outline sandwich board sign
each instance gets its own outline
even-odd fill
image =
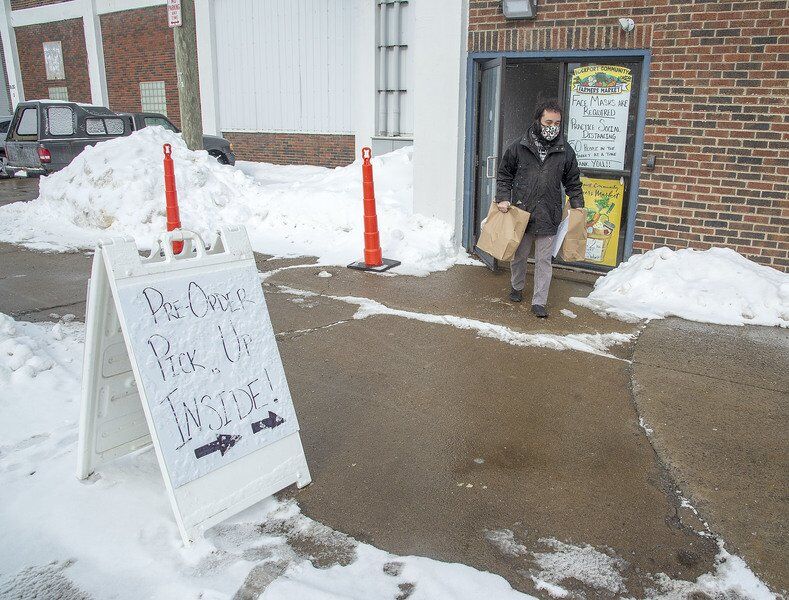
[[[298,423],[246,231],[242,228],[221,229],[209,249],[197,234],[183,229],[163,234],[148,258],[140,255],[133,241],[127,238],[99,242],[95,253],[88,292],[85,349],[78,455],[78,478],[84,479],[103,463],[152,443],[182,538],[186,545],[204,530],[293,483],[302,487],[311,481],[299,433]],[[173,254],[172,241],[184,241],[183,252]]]

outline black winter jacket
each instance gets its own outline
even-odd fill
[[[506,150],[500,164],[497,175],[496,202],[507,201],[531,213],[528,230],[536,235],[555,235],[561,221],[564,202],[561,192],[561,184],[569,197],[571,208],[579,208],[584,206],[584,202],[579,168],[574,150],[560,137],[550,146],[544,162],[540,161],[538,149],[528,130],[521,140],[515,143]]]

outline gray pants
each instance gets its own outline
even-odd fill
[[[517,290],[524,290],[527,268],[527,261],[533,243],[535,248],[535,258],[534,289],[531,304],[545,306],[547,302],[552,275],[552,253],[555,236],[536,236],[532,233],[526,232],[511,262],[511,283],[513,288]]]

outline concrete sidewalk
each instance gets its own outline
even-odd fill
[[[716,543],[698,533],[724,533],[730,550],[741,554],[774,589],[785,589],[787,456],[787,332],[779,329],[715,327],[675,319],[639,327],[601,318],[568,302],[570,295],[587,295],[591,285],[557,278],[551,291],[552,318],[545,321],[532,318],[527,306],[503,302],[508,278],[474,267],[458,267],[426,278],[384,277],[331,268],[332,278],[318,277],[319,267],[275,271],[264,280],[286,364],[310,366],[291,379],[316,483],[295,493],[305,513],[339,530],[401,554],[423,554],[500,573],[517,588],[538,595],[531,576],[540,571],[534,559],[556,540],[582,546],[588,543],[626,561],[619,591],[570,578],[562,585],[590,597],[630,594],[642,598],[653,585],[655,573],[689,581],[713,569]],[[522,333],[566,335],[619,332],[640,333],[640,338],[611,352],[629,362],[577,352],[514,346],[445,324],[424,323],[408,317],[381,315],[355,320],[356,305],[332,297],[368,297],[396,310],[463,317],[503,325]],[[726,423],[725,444],[711,423]],[[700,517],[683,505],[683,498],[698,504]],[[557,311],[565,307],[580,315],[572,320]],[[316,296],[294,296],[294,290],[309,291]],[[262,262],[261,270],[278,266]]]
[[[281,261],[259,256],[266,296],[298,414],[314,482],[303,490],[288,489],[284,495],[296,497],[305,514],[335,529],[395,553],[424,555],[499,573],[516,588],[546,599],[533,580],[554,576],[543,559],[575,549],[608,568],[607,580],[567,571],[560,585],[589,598],[645,597],[659,572],[688,582],[714,569],[715,541],[699,534],[705,521],[777,591],[787,587],[785,534],[787,467],[787,332],[769,328],[722,328],[671,320],[643,327],[601,318],[568,302],[570,296],[588,294],[590,283],[556,278],[550,296],[551,319],[532,318],[527,306],[506,302],[507,277],[466,265],[424,278],[374,275],[327,267],[333,277],[321,277],[307,259]],[[47,320],[51,313],[82,315],[90,258],[84,254],[42,254],[0,244],[0,311],[31,320]],[[510,343],[485,335],[484,324],[505,327],[520,344],[544,341],[523,335],[633,334],[632,341],[610,348],[611,356]],[[399,312],[354,319],[358,307],[348,296],[374,300]],[[682,507],[682,496],[695,502],[701,517]],[[437,314],[475,320],[431,322]],[[575,312],[577,319],[560,314],[562,307]],[[648,436],[639,419],[653,430]]]

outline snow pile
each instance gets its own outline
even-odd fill
[[[14,320],[6,315],[0,313],[0,382],[6,383],[14,373],[20,376],[33,378],[39,373],[51,369],[53,365],[53,361],[45,351],[41,351],[39,342],[21,333]]]
[[[172,144],[182,226],[200,233],[207,241],[218,227],[245,224],[255,250],[278,256],[316,256],[322,264],[345,265],[363,256],[363,227],[361,169],[359,163],[336,169],[302,166],[287,167],[243,162],[237,167],[221,165],[204,151],[195,152],[188,150],[179,135],[159,127],[147,127],[127,137],[113,139],[85,149],[68,167],[40,180],[40,197],[32,202],[19,202],[0,209],[0,241],[19,243],[32,248],[60,251],[92,247],[98,239],[114,236],[133,236],[139,247],[149,249],[166,226],[162,144]],[[383,255],[403,261],[400,271],[419,274],[447,268],[456,262],[460,250],[452,243],[452,228],[445,222],[412,213],[412,148],[408,147],[373,159],[378,217]]]
[[[0,458],[16,443],[32,444],[34,440],[44,439],[66,422],[75,422],[78,414],[79,385],[81,377],[80,368],[84,337],[84,327],[77,323],[38,324],[15,321],[10,317],[0,312]]]
[[[593,290],[587,298],[571,298],[572,302],[604,315],[608,315],[625,320],[652,319],[676,316],[690,320],[729,325],[759,325],[789,327],[789,275],[748,260],[732,249],[714,248],[704,251],[685,249],[674,251],[667,248],[660,248],[640,255],[635,255],[597,281]]]

